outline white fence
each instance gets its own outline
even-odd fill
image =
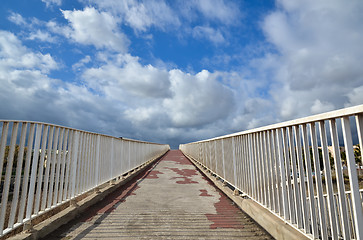
[[[169,145],[164,145],[138,141],[129,139],[122,139],[50,124],[34,122],[0,120],[1,137],[0,144],[0,164],[1,182],[0,191],[1,195],[0,222],[0,236],[28,222],[33,218],[102,184],[119,176],[148,161],[159,157],[169,150]]]
[[[363,239],[362,190],[359,190],[359,182],[362,188],[362,178],[356,174],[362,171],[359,167],[362,163],[362,150],[363,122],[363,105],[358,106],[277,124],[197,142],[180,145],[180,149],[188,156],[199,162],[233,186],[311,238],[331,239]]]

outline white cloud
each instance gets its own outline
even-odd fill
[[[216,80],[219,74],[212,74],[208,71],[204,70],[195,75],[188,74],[184,73],[179,70],[171,70],[170,73],[171,88],[173,93],[173,97],[169,99],[165,99],[163,106],[168,109],[169,115],[176,127],[197,127],[223,119],[227,118],[234,107],[234,92]]]
[[[31,32],[28,38],[30,40],[39,40],[43,42],[48,42],[52,43],[56,42],[56,38],[50,35],[50,33],[42,31],[38,29],[34,32]]]
[[[347,104],[346,102],[346,107],[358,105],[363,103],[363,86],[362,86],[352,89],[352,91],[348,93],[349,102]]]
[[[66,10],[62,11],[64,18],[69,21],[70,27],[65,27],[65,28],[57,26],[54,22],[49,22],[48,25],[54,32],[61,28],[63,34],[76,42],[87,45],[93,45],[99,49],[104,49],[104,48],[120,52],[126,52],[129,44],[128,38],[119,30],[118,25],[119,20],[106,12],[100,12],[94,8],[87,7],[83,10],[72,10],[74,11]]]
[[[328,102],[322,102],[318,99],[317,98],[314,102],[314,103],[311,108],[311,112],[314,114],[322,113],[334,110],[334,105]]]
[[[19,14],[17,13],[11,12],[10,17],[9,15],[8,20],[18,25],[25,25],[26,23],[25,19]]]
[[[82,69],[80,68],[83,68],[85,64],[89,63],[91,61],[91,57],[88,55],[86,55],[86,56],[76,63],[72,65],[72,69],[75,71],[78,71]]]
[[[240,13],[236,4],[231,1],[217,0],[196,0],[190,2],[191,7],[196,9],[200,12],[208,19],[218,21],[223,23],[227,25],[230,24],[235,24],[236,22],[235,21],[240,17]]]
[[[83,77],[89,86],[105,94],[105,95],[114,99],[125,99],[125,92],[138,97],[149,98],[161,98],[168,97],[170,94],[169,88],[170,84],[168,77],[168,72],[164,70],[160,70],[150,65],[143,66],[138,62],[138,58],[133,57],[127,54],[123,55],[120,54],[110,59],[106,59],[104,64],[98,68],[90,68],[84,71]]]
[[[363,69],[360,65],[363,58],[363,50],[361,46],[363,39],[363,31],[361,27],[363,17],[360,13],[363,9],[362,1],[351,1],[347,3],[343,1],[282,1],[278,2],[279,8],[265,18],[262,26],[267,38],[276,48],[279,54],[270,54],[260,61],[259,70],[270,72],[269,78],[274,81],[270,91],[280,115],[284,119],[293,118],[344,107],[353,103],[362,105],[363,101],[356,94],[356,89],[360,89],[363,85]]]
[[[171,27],[177,27],[181,24],[178,16],[176,12],[164,1],[149,0],[145,1],[125,0],[126,1],[108,0],[94,0],[90,2],[96,3],[100,8],[106,11],[111,12],[114,16],[118,16],[128,25],[137,31],[145,31],[154,26],[160,29],[165,30]]]
[[[214,43],[215,44],[220,44],[224,42],[225,40],[221,32],[210,27],[202,26],[197,26],[192,29],[193,34],[193,37],[200,39],[206,39]]]
[[[60,6],[62,4],[62,0],[40,0],[46,4],[46,7],[56,6]]]
[[[167,29],[171,26],[176,27],[180,25],[180,22],[174,11],[163,1],[155,1],[145,1],[140,3],[133,1],[128,1],[125,11],[123,12],[125,21],[132,27],[137,30],[141,31],[145,31],[148,27],[154,26],[158,27],[162,29]]]
[[[21,44],[20,40],[13,34],[9,32],[5,31],[0,31],[0,63],[2,67],[20,69],[29,69],[29,68],[38,70],[42,72],[47,73],[51,70],[58,68],[57,64],[52,57],[48,54],[34,53],[29,50]]]

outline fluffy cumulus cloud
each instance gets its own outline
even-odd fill
[[[275,84],[271,91],[278,107],[282,118],[293,118],[298,116],[311,114],[362,103],[356,93],[362,86],[363,78],[363,70],[360,63],[363,58],[363,50],[361,46],[363,39],[363,32],[360,27],[363,17],[360,13],[363,9],[362,1],[351,1],[347,3],[343,1],[288,1],[282,0],[278,2],[279,8],[266,17],[262,26],[267,38],[276,48],[279,54],[265,59],[261,66],[262,71],[273,70]]]
[[[0,62],[2,70],[1,74],[8,73],[8,69],[14,70],[25,71],[31,69],[43,73],[47,73],[51,70],[57,68],[57,64],[52,57],[48,54],[35,53],[31,51],[22,45],[21,41],[12,33],[5,31],[0,31]]]
[[[170,71],[171,88],[173,92],[173,98],[164,100],[164,105],[168,110],[173,123],[177,127],[198,127],[226,118],[230,114],[234,107],[234,95],[233,91],[217,81],[217,74],[212,74],[208,71],[204,70],[195,75],[187,74],[179,70]]]
[[[12,115],[13,112],[15,116],[22,113],[23,109],[27,109],[26,112],[30,112],[29,110],[34,108],[39,98],[34,97],[47,92],[49,93],[53,91],[51,86],[56,83],[48,78],[47,74],[48,72],[57,68],[57,64],[49,54],[44,54],[37,52],[33,52],[22,45],[21,41],[12,33],[5,31],[0,31],[0,81],[1,85],[0,92],[0,102],[8,104],[0,104],[1,108],[0,112]]]
[[[99,49],[108,49],[120,52],[126,52],[129,44],[128,38],[119,30],[118,25],[118,19],[106,12],[100,12],[92,7],[87,7],[82,10],[72,10],[74,11],[66,10],[62,11],[64,16],[64,18],[68,20],[70,24],[70,28],[66,27],[62,32],[69,38],[73,40],[78,43],[89,45],[93,45]],[[56,25],[50,23],[50,25],[55,31],[57,30]]]
[[[144,66],[139,63],[138,58],[127,55],[120,54],[110,59],[106,59],[100,68],[89,68],[84,71],[83,76],[84,81],[87,85],[107,98],[126,103],[131,108],[126,111],[126,118],[140,127],[140,125],[145,128],[153,126],[154,123],[162,121],[165,127],[185,127],[189,128],[198,127],[226,118],[231,112],[235,104],[234,92],[217,80],[220,74],[216,73],[213,74],[205,70],[195,74],[191,74],[175,69],[167,71],[167,70],[158,69],[151,65]]]
[[[167,71],[155,68],[151,65],[143,66],[138,62],[138,58],[132,56],[128,54],[124,55],[120,54],[107,59],[99,68],[90,68],[85,70],[83,74],[83,78],[89,86],[100,91],[106,96],[114,99],[127,100],[127,96],[132,95],[136,97],[149,98],[164,98],[169,96],[170,92],[169,88],[170,84]]]

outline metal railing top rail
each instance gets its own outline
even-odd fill
[[[43,122],[37,121],[18,120],[1,119],[0,118],[0,123],[3,122],[16,123],[20,123],[41,124],[45,126],[47,126],[60,127],[65,129],[77,131],[87,133],[94,134],[107,137],[118,139],[122,139],[128,141],[136,142],[141,143],[153,144],[158,145],[167,145],[167,144],[152,142],[145,141],[139,140],[123,137],[117,137],[105,134],[84,130],[79,129],[65,126],[56,124]]]
[[[181,144],[183,145],[206,142],[220,139],[232,137],[242,135],[253,133],[280,128],[293,126],[295,125],[306,124],[314,122],[321,121],[355,115],[363,112],[363,103],[362,105],[352,106],[354,107],[345,108],[324,113],[314,115],[306,117],[296,119],[283,122],[269,125],[252,129],[247,130],[234,133],[220,136],[208,139],[198,141],[189,143]]]

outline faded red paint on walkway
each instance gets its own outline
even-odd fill
[[[165,156],[135,179],[105,198],[102,202],[92,207],[80,218],[63,227],[46,239],[79,239],[83,238],[126,239],[228,239],[270,239],[271,237],[267,234],[245,214],[236,207],[227,197],[214,187],[180,151],[169,151]]]

